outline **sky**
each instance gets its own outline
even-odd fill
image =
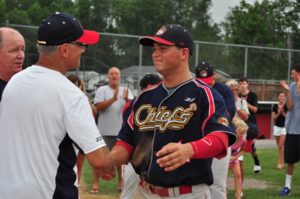
[[[230,10],[230,8],[234,7],[238,5],[239,5],[240,0],[212,0],[212,6],[210,12],[212,14],[212,18],[215,23],[219,23],[223,21],[225,19],[226,15]],[[250,3],[254,3],[256,1],[254,0],[246,0],[246,2]]]

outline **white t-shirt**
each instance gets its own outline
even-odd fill
[[[98,120],[97,125],[100,132],[102,136],[117,136],[121,128],[122,120],[122,111],[126,102],[123,97],[123,93],[126,88],[122,86],[119,86],[118,100],[113,103],[113,104],[103,111],[99,111],[98,114]],[[95,93],[94,102],[96,104],[105,100],[111,99],[113,97],[114,93],[114,89],[107,85],[98,88]],[[134,98],[133,97],[132,93],[128,88],[128,98],[129,100]]]
[[[250,113],[248,107],[247,101],[243,99],[239,98],[235,103],[236,107],[236,110],[241,110],[246,112],[246,114],[247,112],[249,116]],[[238,115],[237,111],[235,114],[235,118],[236,117],[240,118]]]
[[[93,117],[89,102],[85,94],[71,82],[66,77],[60,73],[40,66],[34,65],[16,74],[9,82],[3,94],[0,106],[0,155],[1,159],[0,170],[0,199],[23,199],[78,198],[78,192],[76,178],[76,169],[75,165],[78,152],[77,146],[86,154],[106,145],[99,133]]]

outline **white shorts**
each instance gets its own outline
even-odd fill
[[[273,136],[277,136],[286,135],[286,128],[284,127],[279,127],[274,125],[273,130]]]

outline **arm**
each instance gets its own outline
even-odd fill
[[[115,146],[113,148],[111,152],[113,158],[116,166],[119,166],[123,164],[127,164],[130,160],[131,154],[125,147],[121,145],[117,142]]]
[[[287,98],[286,104],[289,111],[292,109],[293,104],[290,91],[288,90],[287,94],[286,92]]]
[[[96,169],[98,174],[109,173],[114,173],[114,164],[113,159],[110,153],[108,148],[106,146],[98,149],[87,154],[86,155],[87,158],[91,165]]]
[[[282,87],[286,90],[287,101],[286,103],[288,110],[291,110],[293,104],[292,101],[290,94],[290,91],[289,86],[285,80],[281,80],[280,83]]]
[[[231,157],[230,159],[232,160],[236,160],[237,159],[244,154],[246,147],[246,141],[241,147],[239,151],[236,155]]]
[[[241,109],[237,109],[236,111],[239,117],[240,118],[245,121],[247,121],[249,117],[249,114],[245,111]]]
[[[248,105],[246,101],[244,99],[238,98],[236,104],[237,102],[236,107],[237,105],[236,109],[236,112],[237,114],[242,120],[247,121],[249,118],[249,114]]]
[[[164,168],[165,171],[172,171],[183,165],[190,161],[190,159],[205,159],[215,157],[226,154],[228,145],[228,137],[226,133],[220,132],[216,132],[210,134],[199,140],[192,142],[183,144],[181,143],[170,143],[166,145],[160,150],[155,154],[158,158],[157,162],[160,167]]]
[[[278,105],[275,104],[272,108],[271,118],[273,122],[274,121],[275,122],[279,116],[280,114],[280,112],[278,110]],[[277,108],[277,112],[276,114],[276,110]]]
[[[257,112],[258,108],[258,104],[257,95],[254,93],[250,91],[250,93],[249,93],[246,101],[248,102],[247,105],[248,103],[248,108],[250,112],[255,113]],[[250,94],[251,92],[251,96],[250,98]]]
[[[280,114],[281,113],[275,113],[273,110],[271,116],[271,117],[273,121],[276,121]]]
[[[97,110],[98,111],[102,111],[106,109],[112,105],[116,100],[117,102],[118,96],[118,90],[116,90],[112,98],[111,98],[107,100],[102,101],[95,104],[95,106]]]
[[[258,109],[257,106],[254,106],[248,103],[248,109],[253,112],[256,113]]]

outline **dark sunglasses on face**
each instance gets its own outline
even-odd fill
[[[83,43],[75,41],[70,43],[73,44],[83,48],[86,50],[88,48],[88,44]]]

